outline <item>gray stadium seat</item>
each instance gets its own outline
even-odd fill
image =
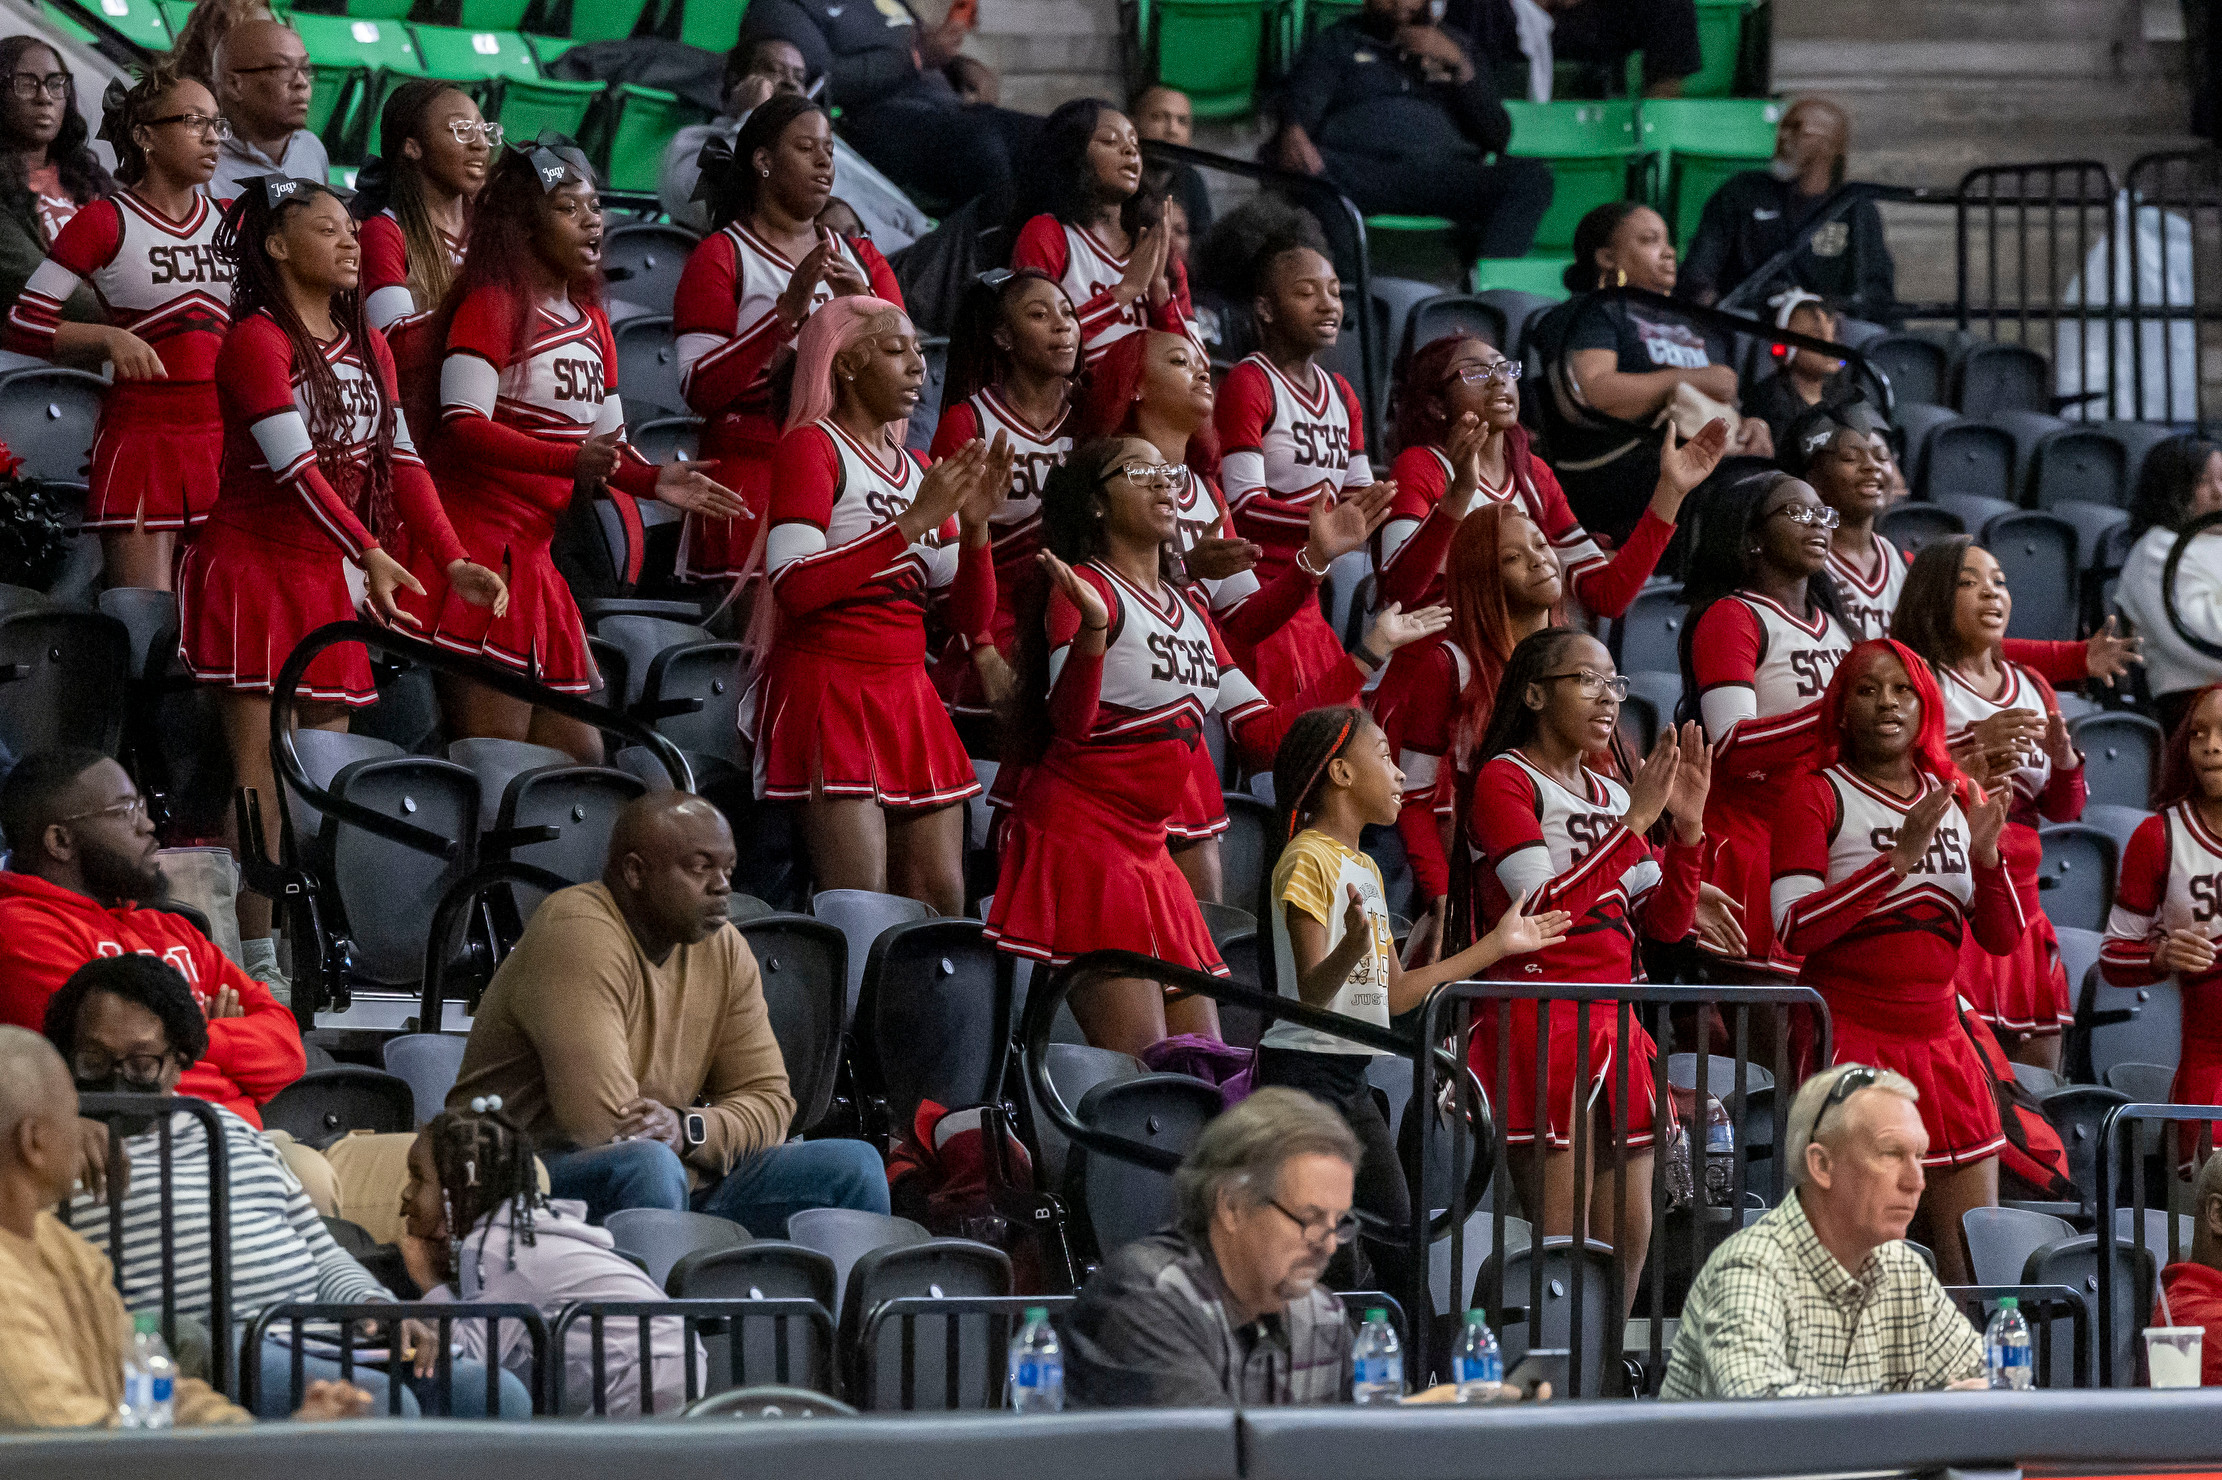
[[[2019,344],[1971,344],[1961,354],[1953,368],[1954,403],[1965,416],[1982,417],[2009,410],[2047,412],[2051,406],[2050,367],[2044,356]]]
[[[624,613],[615,613],[594,617],[593,635],[617,646],[625,653],[627,678],[625,704],[628,708],[640,701],[646,678],[655,658],[668,648],[711,642],[711,634],[700,625],[660,616]]]
[[[671,318],[661,315],[636,317],[616,326],[613,332],[617,353],[619,372],[618,387],[629,425],[684,413],[687,409],[680,382]]]
[[[0,614],[0,746],[15,756],[57,747],[89,747],[113,755],[122,743],[127,685],[132,673],[132,637],[123,622],[97,612],[45,609]]]
[[[740,644],[728,642],[704,642],[664,648],[652,658],[640,688],[641,716],[689,755],[707,755],[737,766],[745,759],[739,736],[739,712],[743,691]],[[684,713],[659,714],[657,706],[699,700],[700,708]]]
[[[857,889],[817,890],[811,901],[811,915],[837,927],[848,941],[848,963],[846,1009],[851,1020],[855,1019],[867,962],[874,943],[885,930],[928,918],[932,912],[923,902],[902,896]]]
[[[1866,359],[1889,378],[1896,402],[1919,402],[1941,405],[1945,402],[1950,358],[1948,349],[1936,340],[1912,333],[1888,333],[1869,342],[1862,351]]]
[[[1945,495],[1975,495],[2017,506],[2017,455],[2012,436],[2002,429],[1977,421],[1961,419],[1939,426],[1929,435],[1914,486],[1916,497],[1946,504]]]
[[[1967,1242],[1974,1281],[1978,1284],[2017,1284],[2031,1254],[2048,1243],[2074,1235],[2075,1227],[2064,1218],[2019,1208],[1985,1207],[1969,1209],[1962,1214],[1962,1229]]]
[[[532,769],[573,765],[573,759],[567,752],[529,742],[490,737],[466,737],[451,741],[443,750],[446,759],[469,770],[478,781],[480,803],[479,831],[490,832],[497,826],[501,802],[512,779]]]
[[[836,1296],[836,1272],[832,1259],[821,1251],[783,1240],[763,1239],[736,1245],[699,1248],[678,1257],[666,1278],[666,1291],[674,1299],[769,1299],[802,1298],[816,1300],[832,1318]]]
[[[924,1227],[909,1219],[859,1210],[839,1208],[820,1208],[801,1210],[789,1216],[787,1233],[789,1240],[828,1255],[836,1269],[835,1310],[843,1308],[848,1277],[855,1264],[866,1252],[887,1246],[923,1243],[931,1237]]]
[[[2107,711],[2073,723],[2070,733],[2086,757],[2085,775],[2089,801],[2144,810],[2151,805],[2152,790],[2166,737],[2153,719],[2126,711]]]
[[[443,858],[324,816],[313,854],[315,874],[329,882],[346,923],[350,971],[361,981],[384,987],[413,987],[421,980],[432,918],[440,899],[475,866],[479,794],[476,778],[464,767],[444,761],[413,756],[355,761],[343,768],[327,788],[336,794],[461,845],[452,857]]]
[[[850,1021],[846,963],[849,944],[832,924],[800,915],[766,913],[738,924],[756,961],[774,1036],[779,1043],[797,1108],[790,1132],[798,1135],[818,1125],[831,1106],[844,1034]]]
[[[2056,926],[2068,924],[2080,929],[2103,931],[2111,905],[2119,858],[2112,839],[2099,830],[2076,822],[2039,827],[2039,836],[2043,849],[2038,882],[2043,910]]]
[[[1679,585],[1662,584],[1649,587],[1638,594],[1624,615],[1613,624],[1611,644],[1616,665],[1624,672],[1680,673],[1679,640],[1682,624],[1689,618]]]
[[[285,1130],[303,1144],[319,1148],[356,1129],[386,1133],[405,1133],[415,1129],[415,1097],[410,1083],[394,1074],[364,1066],[343,1064],[304,1075],[264,1104],[260,1110],[266,1128]]]
[[[612,296],[645,309],[656,315],[668,315],[672,311],[678,282],[685,265],[699,238],[684,227],[663,223],[641,223],[616,226],[606,232],[603,241],[603,266]]]
[[[2021,1283],[2063,1285],[2083,1293],[2091,1307],[2093,1323],[2094,1371],[2085,1375],[2087,1384],[2097,1385],[2096,1348],[2107,1345],[2112,1355],[2111,1386],[2128,1387],[2137,1383],[2139,1333],[2153,1308],[2156,1261],[2150,1249],[2139,1251],[2132,1243],[2114,1245],[2114,1294],[2111,1331],[2098,1329],[2097,1278],[2099,1255],[2097,1235],[2082,1234],[2049,1243],[2029,1254]]]
[[[109,384],[99,376],[53,365],[20,370],[0,377],[0,441],[25,462],[25,472],[43,480],[81,484],[86,478],[99,415]]]
[[[2094,1085],[2070,1085],[2039,1098],[2039,1107],[2060,1134],[2066,1153],[2070,1175],[2088,1207],[2097,1197],[2096,1168],[2100,1127],[2108,1110],[2130,1102],[2121,1093]]]
[[[2075,527],[2050,512],[2027,510],[1997,516],[1983,525],[1981,543],[1995,556],[2015,596],[2009,627],[2011,637],[2065,642],[2078,636],[2078,607],[2079,540]]]
[[[1613,1278],[1611,1246],[1592,1238],[1577,1252],[1572,1238],[1561,1236],[1491,1254],[1483,1263],[1473,1288],[1472,1307],[1488,1309],[1508,1372],[1532,1348],[1569,1348],[1573,1347],[1573,1286],[1578,1279],[1582,1286],[1581,1370],[1572,1373],[1573,1392],[1564,1396],[1593,1398],[1602,1395],[1606,1361],[1623,1294]],[[1529,1308],[1532,1286],[1531,1264],[1543,1264],[1543,1303],[1540,1311]],[[1502,1269],[1502,1301],[1494,1306],[1486,1304],[1498,1266]]]
[[[1187,1154],[1205,1127],[1224,1107],[1218,1088],[1183,1074],[1151,1074],[1097,1083],[1076,1107],[1076,1118],[1085,1125],[1178,1154]],[[1067,1165],[1076,1167],[1088,1218],[1099,1252],[1106,1256],[1129,1241],[1144,1236],[1171,1221],[1173,1194],[1171,1174],[1074,1146]]]
[[[2133,833],[2151,814],[2143,808],[2100,802],[2086,804],[2080,821],[2105,833],[2116,842],[2118,857],[2127,847]]]
[[[670,416],[644,422],[631,429],[627,440],[649,461],[660,464],[675,460],[695,460],[698,454],[700,430],[704,424],[702,418],[691,416]]]
[[[1010,995],[997,981],[1010,960],[985,939],[981,922],[965,919],[930,919],[892,927],[879,935],[870,948],[859,1012],[870,1012],[872,1022],[857,1031],[871,1033],[892,1122],[898,1133],[909,1131],[924,1100],[955,1109],[999,1102],[1011,1033]]]
[[[1964,533],[1965,527],[1959,515],[1940,505],[1909,500],[1890,509],[1878,518],[1876,530],[1901,550],[1915,554],[1930,541]]]
[[[731,1248],[752,1242],[751,1232],[732,1220],[699,1212],[653,1208],[626,1208],[610,1213],[603,1222],[617,1250],[641,1259],[651,1280],[662,1287],[679,1258],[701,1250]]]
[[[2131,486],[2128,474],[2129,452],[2122,442],[2098,428],[2071,425],[2041,440],[2027,474],[2031,505],[2046,509],[2065,501],[2081,501],[2126,509]]]
[[[449,1033],[410,1033],[387,1040],[381,1050],[384,1069],[408,1082],[414,1099],[416,1124],[421,1125],[443,1111],[446,1095],[457,1079],[467,1039],[464,1035]]]
[[[844,1288],[838,1328],[840,1343],[849,1360],[848,1389],[867,1411],[903,1409],[899,1358],[887,1349],[899,1346],[898,1325],[882,1326],[878,1339],[880,1354],[866,1351],[865,1326],[872,1311],[891,1299],[922,1296],[949,1298],[1006,1296],[1013,1292],[1011,1260],[1002,1250],[966,1239],[942,1238],[866,1251],[857,1259]],[[955,1323],[960,1390],[975,1394],[988,1388],[987,1375],[1002,1366],[1005,1354],[999,1343],[993,1351],[983,1339],[987,1323],[979,1318],[921,1317],[915,1334],[913,1400],[919,1408],[942,1408],[946,1390],[947,1324]],[[876,1355],[877,1382],[866,1383],[867,1363]]]
[[[1139,1077],[1148,1071],[1139,1058],[1122,1052],[1082,1044],[1050,1043],[1045,1060],[1050,1078],[1065,1106],[1075,1111],[1090,1090],[1100,1083]],[[1028,1083],[1039,1185],[1055,1194],[1064,1197],[1070,1142],[1050,1121]]]
[[[1239,903],[1257,898],[1265,876],[1267,851],[1278,818],[1274,808],[1245,793],[1229,791],[1224,800],[1230,828],[1220,837],[1223,898]]]

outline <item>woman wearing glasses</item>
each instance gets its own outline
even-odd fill
[[[2086,799],[2083,765],[2049,682],[2006,656],[2004,635],[2014,603],[1998,561],[1964,534],[1932,541],[1912,563],[1895,616],[1892,635],[1930,664],[1942,688],[1949,741],[1955,761],[1983,786],[2010,789],[2010,813],[2001,844],[2028,928],[2005,957],[1963,948],[1959,986],[2014,1059],[2058,1071],[2064,1030],[2075,1015],[2056,933],[2039,900],[2040,821],[2069,822],[2081,816]]]
[[[9,315],[10,340],[17,348],[49,358],[84,357],[113,363],[115,383],[104,404],[92,453],[85,526],[101,533],[107,584],[171,590],[178,538],[204,521],[216,497],[223,434],[213,372],[229,321],[231,265],[212,249],[224,206],[199,192],[214,174],[219,144],[230,132],[205,86],[182,78],[165,64],[152,67],[129,89],[111,85],[100,136],[116,149],[122,189],[78,211],[61,230]],[[64,305],[88,283],[106,309],[105,324],[65,320]]]
[[[441,346],[430,343],[419,330],[445,297],[463,263],[471,206],[486,182],[495,149],[502,143],[502,125],[484,121],[474,100],[451,83],[416,79],[397,86],[380,113],[380,157],[364,164],[352,208],[361,225],[362,288],[368,320],[386,335],[404,384],[422,388],[426,410],[436,405],[434,386]]]
[[[1855,641],[1826,565],[1836,513],[1823,505],[1810,485],[1778,473],[1765,473],[1732,484],[1710,502],[1694,534],[1683,592],[1690,608],[1679,639],[1684,713],[1694,710],[1715,750],[1721,784],[1712,790],[1705,825],[1711,844],[1705,879],[1729,895],[1739,908],[1743,950],[1723,957],[1720,970],[1726,978],[1766,982],[1796,975],[1796,961],[1775,949],[1769,905],[1768,822],[1784,784],[1811,765],[1819,700],[1839,662]]]
[[[885,260],[867,239],[842,237],[815,224],[835,188],[833,137],[825,108],[800,94],[778,93],[757,106],[730,145],[715,137],[702,149],[699,193],[708,204],[712,231],[691,253],[677,288],[673,311],[681,387],[690,408],[705,419],[700,452],[717,463],[715,476],[748,503],[751,513],[730,520],[689,516],[682,535],[679,571],[693,581],[743,578],[761,568],[762,512],[771,490],[772,453],[780,438],[771,379],[774,362],[789,358],[799,329],[814,312],[837,297],[873,296],[901,307],[902,295]]]
[[[113,193],[116,186],[87,144],[88,128],[78,109],[73,80],[53,48],[32,35],[0,38],[0,301],[14,303],[68,220],[84,205]],[[64,317],[76,323],[98,323],[104,316],[90,286],[80,285],[64,306]]]
[[[1813,770],[1776,794],[1772,811],[1771,906],[1777,939],[1785,952],[1804,959],[1798,980],[1819,990],[1830,1007],[1834,1058],[1897,1070],[1916,1086],[1928,1144],[1919,1221],[1948,1286],[1972,1282],[1960,1218],[1967,1209],[1997,1204],[1999,1150],[2006,1145],[1988,1071],[1958,1017],[1958,975],[1965,936],[1991,955],[2009,952],[2026,925],[1998,845],[2007,819],[2007,790],[1983,791],[1959,772],[1946,746],[1946,704],[1927,663],[1902,643],[1863,641],[1839,663],[1813,715]]]
[[[1173,551],[1179,530],[1179,477],[1158,448],[1136,436],[1084,441],[1048,480],[1043,494],[1043,566],[1052,583],[1042,621],[1022,624],[1008,755],[1027,769],[1006,827],[998,885],[986,932],[1004,951],[1057,965],[1099,948],[1137,950],[1194,970],[1226,974],[1191,887],[1167,851],[1167,832],[1193,770],[1207,712],[1223,714],[1230,739],[1253,765],[1269,765],[1288,726],[1311,707],[1354,700],[1370,664],[1349,654],[1314,686],[1272,706],[1234,665],[1197,588],[1177,580]],[[1088,982],[1071,1003],[1092,1044],[1138,1054],[1172,1031],[1217,1035],[1216,1010],[1207,998],[1168,1002],[1163,987],[1147,979],[1115,977]],[[1377,617],[1360,652],[1388,652],[1440,629],[1448,615],[1439,609],[1405,614],[1391,604]]]
[[[1544,955],[1500,960],[1489,974],[1497,980],[1615,983],[1644,980],[1637,936],[1674,943],[1691,931],[1697,905],[1713,754],[1696,723],[1665,727],[1653,752],[1631,774],[1616,756],[1619,710],[1627,689],[1602,643],[1569,627],[1551,627],[1522,639],[1507,662],[1488,726],[1474,750],[1479,766],[1461,786],[1453,823],[1457,850],[1447,944],[1472,941],[1523,897],[1531,911],[1567,911],[1573,920],[1566,942]],[[1522,1001],[1477,1013],[1468,1057],[1503,1128],[1524,1207],[1539,1211],[1543,1234],[1571,1235],[1576,1211],[1575,1117],[1596,1108],[1592,1148],[1622,1142],[1629,1154],[1626,1203],[1616,1211],[1611,1175],[1589,1179],[1588,1237],[1611,1242],[1619,1216],[1626,1218],[1628,1295],[1633,1296],[1649,1236],[1655,1045],[1639,1020],[1623,1041],[1613,1007],[1593,1008],[1584,1041],[1573,1007],[1562,1003],[1548,1017],[1545,1082],[1536,1083],[1538,1005]],[[1626,1103],[1616,1103],[1614,1057],[1628,1054]],[[1644,840],[1664,815],[1672,818],[1671,838],[1662,851]]]

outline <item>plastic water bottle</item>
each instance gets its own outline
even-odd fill
[[[157,1317],[148,1312],[135,1315],[133,1344],[124,1361],[124,1398],[119,1418],[122,1427],[140,1429],[167,1429],[173,1427],[176,1366],[159,1331]]]
[[[1466,1312],[1462,1330],[1453,1350],[1451,1369],[1458,1403],[1477,1403],[1490,1399],[1504,1379],[1500,1350],[1485,1321],[1483,1312],[1477,1309]]]
[[[1007,1386],[1009,1408],[1021,1413],[1062,1411],[1064,1394],[1061,1346],[1044,1307],[1029,1307],[1024,1310],[1023,1323],[1008,1345]]]
[[[2005,1296],[1999,1299],[1998,1308],[1987,1327],[1985,1341],[1989,1386],[1994,1389],[2026,1390],[2033,1388],[2033,1352],[2030,1332],[2026,1320],[2019,1311],[2017,1297]]]
[[[1730,1207],[1732,1203],[1735,1151],[1736,1147],[1734,1127],[1724,1104],[1717,1098],[1708,1096],[1705,1142],[1705,1182],[1707,1204],[1714,1207]]]
[[[1405,1395],[1400,1341],[1388,1320],[1386,1308],[1369,1308],[1353,1345],[1354,1401],[1359,1404],[1396,1403]]]

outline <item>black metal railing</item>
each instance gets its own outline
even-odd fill
[[[2134,161],[2126,174],[2127,210],[2121,219],[2133,242],[2127,283],[2130,313],[2136,325],[2130,356],[2135,415],[2150,420],[2187,420],[2204,415],[2202,348],[2222,322],[2222,291],[2215,286],[2222,235],[2222,151],[2211,148],[2151,152]],[[2147,280],[2143,242],[2149,214],[2157,241],[2157,271]],[[2176,360],[2179,345],[2189,363],[2190,387],[2180,386]],[[2146,341],[2156,320],[2158,343],[2149,368]],[[2179,279],[2190,287],[2186,295],[2173,286]]]
[[[403,1388],[411,1385],[412,1362],[393,1353],[390,1344],[403,1320],[433,1325],[437,1339],[435,1367],[429,1379],[432,1402],[425,1416],[450,1417],[455,1395],[455,1335],[458,1322],[483,1322],[484,1416],[501,1417],[502,1324],[513,1320],[523,1327],[531,1344],[533,1377],[528,1386],[534,1415],[546,1414],[550,1379],[548,1323],[539,1311],[527,1303],[416,1302],[284,1302],[265,1307],[248,1326],[240,1348],[241,1404],[253,1411],[262,1397],[262,1348],[281,1323],[289,1356],[287,1413],[298,1407],[306,1390],[310,1342],[327,1347],[341,1380],[353,1382],[359,1369],[376,1369],[386,1381],[386,1416],[403,1416]],[[359,1325],[376,1321],[377,1335],[365,1335]]]
[[[1028,1309],[1044,1308],[1055,1325],[1077,1304],[1074,1296],[941,1297],[928,1295],[900,1297],[879,1303],[867,1314],[854,1356],[857,1383],[851,1398],[861,1409],[877,1409],[886,1376],[887,1346],[893,1345],[894,1393],[898,1410],[996,1410],[1007,1403],[1007,1350]],[[940,1322],[939,1356],[940,1393],[921,1393],[921,1380],[936,1363],[922,1359],[918,1328],[920,1320]],[[892,1342],[883,1339],[890,1324],[897,1329]]]
[[[122,1119],[150,1119],[157,1134],[157,1200],[161,1298],[160,1330],[173,1355],[179,1350],[177,1240],[173,1115],[184,1112],[199,1122],[206,1151],[208,1186],[209,1327],[211,1382],[218,1390],[228,1390],[231,1376],[230,1324],[232,1284],[228,1149],[216,1108],[197,1098],[127,1094],[79,1093],[79,1116],[105,1122],[108,1137],[106,1190],[108,1250],[114,1282],[119,1294],[126,1294],[126,1269],[131,1253],[125,1238],[126,1183],[143,1188],[144,1167],[132,1167],[126,1178],[124,1137],[117,1122]],[[61,1210],[66,1223],[73,1205],[65,1201]]]
[[[1978,1331],[1985,1331],[2001,1297],[2015,1297],[2029,1324],[2033,1346],[2034,1385],[2041,1388],[2080,1387],[2089,1384],[2091,1369],[2091,1313],[2083,1293],[2064,1285],[1975,1285],[1945,1287],[1947,1294]],[[2071,1321],[2071,1380],[2064,1384],[2055,1382],[2055,1326],[2061,1318]]]
[[[551,893],[570,886],[571,882],[537,866],[513,861],[486,864],[448,888],[436,905],[427,942],[420,995],[420,1031],[442,1032],[449,966],[462,948],[465,933],[482,898],[490,892],[519,883]],[[484,982],[480,981],[468,1000],[468,1011],[475,1016]],[[485,961],[488,976],[499,961],[498,948]],[[492,936],[495,946],[500,946],[500,936]]]
[[[564,1413],[574,1397],[567,1388],[571,1339],[583,1334],[587,1343],[588,1411],[599,1418],[609,1415],[611,1394],[608,1353],[610,1322],[632,1322],[640,1360],[633,1373],[641,1416],[656,1414],[656,1367],[681,1363],[684,1405],[713,1392],[767,1381],[833,1393],[834,1326],[830,1314],[817,1301],[806,1298],[776,1299],[695,1299],[652,1301],[576,1301],[564,1307],[553,1326],[557,1359],[550,1370],[549,1405],[553,1412]],[[770,1325],[772,1374],[750,1374],[746,1336]],[[677,1319],[683,1334],[678,1352],[655,1342],[655,1323]],[[808,1332],[810,1373],[802,1374],[795,1351],[793,1324],[800,1321]],[[697,1350],[708,1339],[722,1340],[725,1351]]]
[[[2098,1386],[2111,1386],[2131,1375],[2116,1372],[2115,1332],[2118,1319],[2133,1318],[2136,1329],[2144,1326],[2155,1291],[2124,1291],[2118,1287],[2115,1252],[2121,1246],[2132,1248],[2139,1266],[2151,1255],[2156,1283],[2161,1268],[2190,1256],[2167,1192],[2180,1178],[2183,1166],[2200,1167],[2214,1149],[2214,1124],[2222,1119],[2222,1107],[2131,1103],[2111,1108],[2100,1125],[2095,1164],[2098,1257],[2095,1314],[2098,1333]],[[2158,1210],[2166,1216],[2166,1259],[2149,1242],[2146,1220],[2148,1184],[2157,1179],[2162,1195]],[[2128,1213],[2129,1234],[2125,1239],[2118,1225],[2117,1209]],[[2121,1303],[2134,1297],[2139,1304],[2125,1312]]]

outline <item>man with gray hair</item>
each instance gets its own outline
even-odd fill
[[[1786,1152],[1795,1191],[1777,1207],[1720,1244],[1691,1284],[1661,1395],[1666,1398],[1788,1397],[1986,1387],[1981,1338],[1903,1236],[1922,1198],[1928,1138],[1917,1109],[1916,1086],[1892,1070],[1848,1063],[1824,1070],[1801,1085],[1789,1113]]]
[[[1076,1406],[1260,1406],[1347,1402],[1352,1389],[1351,1336],[1338,1298],[1317,1283],[1330,1258],[1356,1231],[1351,1199],[1360,1145],[1339,1114],[1302,1092],[1274,1087],[1259,1090],[1208,1125],[1175,1176],[1178,1225],[1114,1249],[1086,1286],[1066,1327],[1066,1391]]]

